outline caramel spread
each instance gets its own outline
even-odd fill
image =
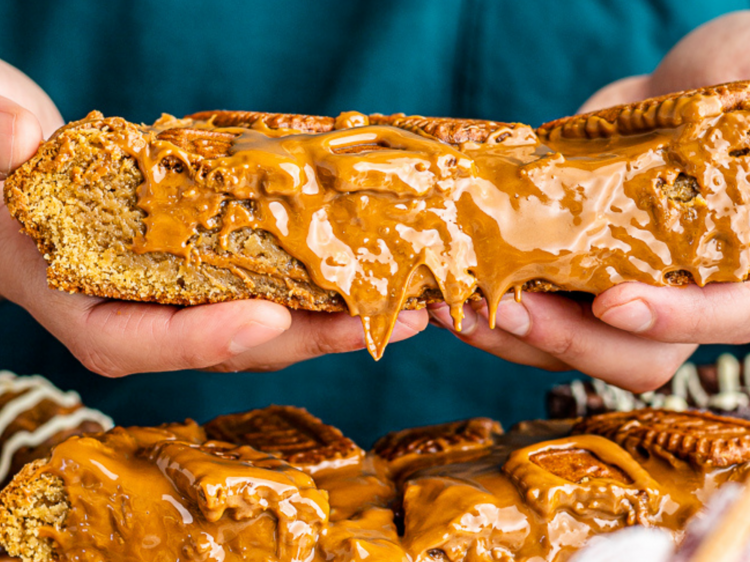
[[[253,561],[346,561],[429,562],[564,561],[594,535],[636,524],[666,528],[679,540],[685,524],[717,486],[730,479],[745,479],[747,463],[716,467],[649,453],[647,447],[633,447],[632,454],[605,437],[587,434],[561,437],[572,425],[528,424],[503,435],[495,421],[483,419],[403,431],[385,437],[377,448],[351,462],[320,466],[320,455],[337,456],[331,440],[307,447],[311,463],[306,466],[299,457],[296,469],[281,458],[256,450],[251,443],[269,444],[268,436],[246,431],[250,419],[263,426],[273,420],[286,419],[287,429],[277,435],[279,455],[286,456],[310,435],[331,435],[345,441],[338,431],[304,412],[290,408],[270,407],[207,424],[236,438],[234,443],[207,440],[202,428],[192,423],[154,428],[117,428],[105,434],[71,438],[55,448],[49,462],[39,470],[61,477],[70,506],[62,525],[42,527],[39,535],[54,539],[56,558],[61,561],[104,560],[111,562],[169,560],[212,562]],[[711,430],[714,419],[698,416],[692,419],[695,436]],[[604,415],[590,423],[616,427],[619,417]],[[671,414],[655,411],[651,415],[654,428]]]
[[[351,314],[361,316],[370,353],[381,357],[398,313],[409,299],[438,288],[460,330],[463,303],[478,290],[488,301],[491,325],[501,296],[531,281],[544,280],[561,289],[597,293],[627,279],[664,286],[676,273],[699,284],[743,280],[750,269],[748,198],[748,136],[750,112],[738,106],[728,112],[715,95],[696,93],[622,113],[613,124],[602,117],[533,129],[525,125],[485,122],[478,134],[440,140],[439,127],[419,126],[426,118],[367,116],[352,111],[322,124],[313,135],[258,119],[241,128],[217,111],[182,120],[165,117],[152,127],[122,128],[112,142],[136,159],[145,179],[137,191],[137,204],[145,213],[145,231],[131,245],[135,253],[163,252],[241,273],[249,258],[230,253],[209,255],[195,250],[194,241],[204,232],[217,232],[224,249],[231,234],[246,227],[271,232],[286,252],[303,263],[316,286],[341,294]]]
[[[702,471],[682,462],[671,464],[659,458],[633,458],[613,442],[594,436],[584,436],[547,441],[541,436],[519,436],[512,433],[499,438],[484,457],[471,461],[421,470],[406,481],[403,498],[405,514],[403,544],[414,560],[420,562],[477,560],[486,561],[565,561],[593,536],[635,524],[660,527],[672,531],[676,540],[680,540],[685,523],[717,486],[743,471],[723,470]],[[583,456],[595,461],[586,464],[584,476],[580,460]]]
[[[118,428],[100,437],[75,437],[56,447],[49,463],[50,470],[64,480],[71,508],[62,530],[45,529],[44,533],[58,543],[64,560],[191,560],[225,562],[236,560],[278,560],[302,562],[312,559],[320,531],[328,519],[328,505],[326,493],[317,489],[311,478],[280,460],[250,448],[203,441],[202,431],[197,425],[164,429]]]

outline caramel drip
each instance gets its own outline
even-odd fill
[[[162,252],[235,270],[249,265],[246,258],[228,253],[205,255],[193,250],[193,242],[202,230],[218,231],[223,238],[244,227],[272,232],[286,252],[303,263],[316,285],[341,295],[352,314],[361,316],[369,351],[376,359],[382,355],[398,314],[408,300],[437,285],[460,331],[464,302],[478,290],[488,300],[491,326],[501,297],[512,288],[520,299],[520,288],[528,281],[545,280],[564,290],[599,293],[626,279],[664,286],[675,271],[690,276],[698,284],[744,280],[750,268],[750,242],[746,142],[750,113],[742,108],[724,114],[715,97],[695,95],[660,105],[654,118],[628,128],[582,122],[582,133],[576,133],[576,124],[542,129],[543,137],[525,125],[491,123],[468,137],[455,135],[452,124],[428,128],[420,118],[372,118],[372,122],[402,124],[411,131],[388,125],[368,125],[369,119],[348,113],[336,120],[337,129],[306,135],[292,129],[270,129],[264,119],[249,120],[247,127],[218,128],[210,121],[174,121],[192,130],[181,146],[170,142],[169,120],[138,132],[126,129],[115,139],[118,146],[136,158],[145,180],[138,190],[138,206],[146,212],[145,233],[133,242],[133,252]],[[199,149],[201,128],[220,140],[212,150]],[[430,132],[452,139],[479,138],[451,145],[430,136]],[[634,122],[635,113],[623,122]]]
[[[116,429],[109,433],[93,437],[74,437],[56,447],[46,469],[61,477],[65,483],[70,509],[62,529],[44,528],[42,534],[56,541],[63,561],[89,559],[91,551],[111,562],[141,560],[194,560],[204,562],[262,561],[309,562],[313,557],[320,532],[328,519],[327,495],[317,489],[311,477],[280,460],[250,448],[215,442],[202,443],[205,437],[198,425],[188,425],[162,429],[150,428]]]
[[[496,435],[481,457],[467,460],[461,450],[425,453],[422,468],[400,483],[390,480],[388,462],[371,451],[359,463],[316,470],[312,476],[278,458],[249,447],[207,440],[200,426],[189,423],[158,428],[117,428],[105,434],[70,439],[57,446],[44,469],[63,478],[69,510],[61,528],[44,527],[39,535],[54,539],[56,558],[62,562],[103,559],[112,562],[163,560],[213,562],[335,562],[370,560],[381,562],[541,561],[562,562],[594,535],[637,523],[667,528],[679,536],[688,517],[695,513],[713,490],[728,479],[743,478],[748,465],[736,465],[729,469],[700,470],[688,463],[655,456],[632,456],[615,443],[599,436],[585,435],[546,440],[556,435],[554,428],[517,434]]]
[[[591,435],[548,441],[542,435],[526,436],[509,434],[500,437],[486,456],[472,461],[424,469],[412,475],[404,490],[404,533],[402,543],[414,562],[450,562],[463,560],[492,561],[565,561],[592,537],[638,523],[668,529],[678,541],[686,522],[700,508],[712,491],[728,480],[740,477],[743,469],[698,471],[685,462],[670,463],[659,457],[634,458],[614,443]],[[589,474],[576,482],[569,480],[571,465],[560,470],[563,460],[544,467],[533,461],[556,452],[573,462],[574,473],[580,472],[582,462]]]

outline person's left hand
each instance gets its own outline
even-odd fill
[[[79,293],[72,294],[49,288],[46,278],[46,263],[30,238],[22,234],[5,206],[2,194],[2,180],[35,153],[41,141],[63,123],[61,115],[48,95],[27,76],[4,61],[0,61],[0,299],[5,298],[23,307],[57,338],[90,370],[106,376],[119,377],[133,373],[184,369],[273,371],[320,355],[364,349],[365,341],[360,320],[342,312],[332,314],[290,310],[279,304],[259,299],[247,299],[188,307],[182,307],[99,298]],[[427,326],[427,312],[421,310],[400,312],[390,341],[395,342],[415,335]]]
[[[558,294],[524,293],[520,303],[515,302],[511,293],[504,297],[498,310],[496,330],[488,329],[486,303],[466,305],[462,332],[455,334],[463,341],[508,360],[552,370],[574,369],[636,392],[655,389],[665,383],[701,343],[750,343],[750,282],[681,287],[655,287],[637,283],[625,283],[614,287],[597,296],[591,303],[578,302]],[[750,56],[744,55],[750,47],[750,11],[741,11],[713,20],[688,35],[673,48],[653,74],[620,80],[600,90],[581,107],[581,113],[681,90],[750,78]],[[433,323],[452,330],[452,322],[446,305],[432,305],[430,312]]]

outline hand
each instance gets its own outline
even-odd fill
[[[613,287],[595,298],[592,304],[577,302],[556,294],[524,293],[521,303],[516,303],[510,294],[504,297],[497,314],[497,330],[488,329],[486,305],[466,306],[465,330],[455,335],[465,342],[511,361],[553,370],[575,369],[636,392],[655,389],[665,383],[701,343],[750,343],[750,282],[680,288],[654,287],[638,283],[626,283]],[[742,11],[713,20],[687,36],[675,46],[651,75],[625,78],[607,86],[592,96],[580,109],[582,113],[680,90],[750,78],[750,11]],[[452,324],[445,304],[430,308],[433,322],[451,330]]]
[[[114,377],[139,372],[185,369],[238,370],[273,370],[323,354],[343,352],[365,348],[361,321],[344,313],[332,314],[291,311],[282,306],[262,300],[247,300],[184,308],[160,305],[115,301],[49,289],[46,283],[46,264],[30,238],[20,233],[18,223],[12,219],[4,204],[0,201],[0,293],[25,308],[69,349],[91,371]],[[62,125],[62,118],[51,100],[34,82],[14,68],[0,61],[0,129],[0,174],[2,178],[33,155],[42,139]],[[391,342],[413,336],[427,326],[426,311],[413,311],[400,314]]]

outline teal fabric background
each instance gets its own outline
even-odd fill
[[[92,109],[138,121],[153,121],[162,111],[180,115],[203,109],[223,108],[336,115],[343,110],[416,113],[520,121],[534,125],[571,113],[596,89],[620,77],[652,71],[671,46],[695,27],[723,13],[750,7],[749,1],[729,0],[696,1],[492,0],[265,1],[205,2],[186,0],[92,2],[8,0],[0,4],[0,20],[5,23],[0,39],[0,57],[26,72],[50,94],[67,120],[79,119]],[[304,406],[366,445],[383,431],[483,414],[506,423],[543,415],[544,391],[556,381],[572,379],[572,373],[553,374],[513,365],[459,343],[449,333],[433,328],[410,341],[390,346],[383,360],[375,364],[365,352],[317,359],[271,374],[235,374],[177,373],[138,375],[122,380],[108,380],[87,372],[23,311],[11,303],[0,304],[0,367],[23,373],[42,372],[65,388],[73,388],[122,424],[150,424],[190,417],[203,421],[215,415],[279,402]],[[713,360],[721,346],[700,349],[700,360]]]

